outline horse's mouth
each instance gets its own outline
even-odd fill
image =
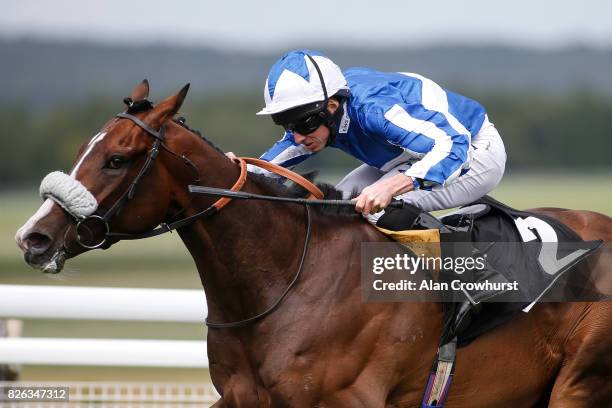
[[[61,272],[64,266],[67,257],[64,249],[62,247],[55,249],[55,250],[50,257],[44,255],[38,256],[33,255],[30,253],[26,253],[24,256],[25,260],[30,266],[43,272],[44,273],[52,274],[56,274]]]

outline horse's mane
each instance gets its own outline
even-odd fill
[[[134,101],[131,98],[127,97],[122,100],[127,107],[127,113],[132,114],[136,114],[141,112],[145,112],[154,108],[154,104],[146,98]],[[226,154],[223,151],[203,135],[202,132],[189,126],[186,122],[186,118],[182,116],[177,116],[179,117],[172,118],[172,121],[177,124],[196,135],[208,144],[214,149],[220,153],[224,155]]]
[[[179,116],[181,117],[173,118],[173,122],[177,124],[196,135],[200,138],[215,150],[225,156],[225,152],[204,136],[202,132],[187,125],[185,117]]]
[[[132,114],[132,115],[150,110],[153,108],[153,103],[147,99],[143,99],[135,101],[128,97],[123,100],[127,107],[127,113]]]
[[[249,177],[269,189],[272,195],[285,197],[300,198],[306,198],[309,192],[298,184],[292,182],[287,186],[280,184],[277,180],[262,174],[253,173],[249,173]],[[357,216],[358,214],[352,206],[322,205],[314,206],[314,209],[322,214],[336,216]],[[339,200],[343,199],[343,193],[328,183],[315,183],[324,194],[324,199],[333,200]],[[318,175],[318,170],[300,174],[313,183]],[[353,193],[351,197],[356,196]]]

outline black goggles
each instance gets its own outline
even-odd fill
[[[285,130],[298,133],[302,135],[307,135],[316,131],[319,127],[325,123],[324,115],[320,111],[295,121],[290,122],[281,124]]]

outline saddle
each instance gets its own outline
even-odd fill
[[[474,269],[462,274],[461,280],[476,283],[487,281],[504,285],[514,281],[519,290],[514,292],[503,290],[463,290],[464,299],[446,299],[442,296],[444,314],[443,327],[437,354],[433,362],[421,405],[422,408],[443,408],[454,376],[456,349],[467,345],[481,335],[507,322],[521,312],[528,312],[540,300],[587,300],[586,295],[598,301],[601,296],[595,292],[584,291],[588,284],[584,279],[588,274],[579,277],[577,285],[572,286],[572,272],[576,272],[582,261],[602,245],[602,241],[582,241],[578,235],[556,219],[511,208],[486,195],[477,201],[438,219],[410,205],[400,209],[387,209],[375,226],[392,238],[399,241],[414,254],[423,254],[419,250],[421,245],[431,248],[432,243],[426,244],[427,237],[438,237],[439,247],[438,251],[429,249],[428,256],[435,252],[440,257],[455,259],[462,257],[480,255],[482,260],[486,257],[484,270]],[[454,272],[437,271],[433,275],[439,283],[458,277]]]
[[[434,233],[439,231],[439,256],[457,257],[478,254],[487,256],[487,269],[483,271],[469,271],[461,275],[461,280],[474,281],[516,282],[517,291],[494,291],[468,290],[463,293],[472,305],[477,305],[476,312],[471,314],[469,322],[459,327],[454,324],[460,311],[463,299],[445,298],[445,330],[441,345],[457,336],[457,347],[465,346],[481,335],[508,321],[522,311],[527,313],[539,300],[558,301],[600,300],[603,295],[590,291],[584,279],[572,279],[577,273],[581,262],[601,246],[603,241],[583,241],[576,233],[560,222],[550,217],[514,209],[490,197],[486,196],[438,219],[411,206],[400,209],[389,209],[377,224],[377,228],[395,240],[404,241],[405,245],[415,253],[423,253],[416,250],[426,237],[436,237]],[[428,254],[433,253],[432,245],[428,244]],[[442,273],[438,279],[444,280],[446,276]]]

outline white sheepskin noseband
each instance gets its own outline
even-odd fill
[[[42,198],[48,198],[54,201],[76,218],[85,218],[95,212],[98,206],[96,198],[76,179],[60,171],[56,171],[45,176],[40,185],[40,194]]]

